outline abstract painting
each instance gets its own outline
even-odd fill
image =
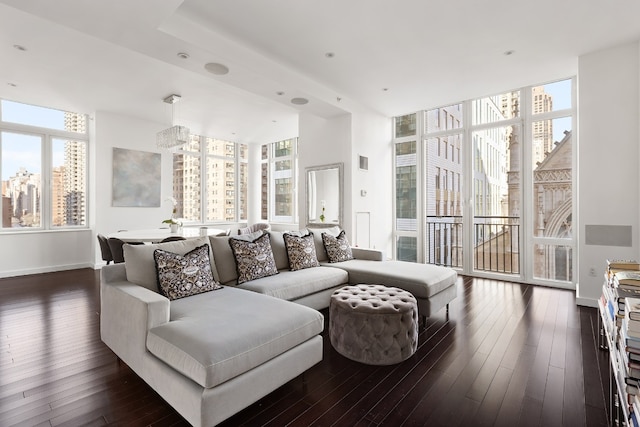
[[[161,196],[161,154],[113,147],[112,207],[159,207]]]

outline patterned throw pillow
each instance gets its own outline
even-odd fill
[[[228,240],[235,258],[238,274],[238,284],[256,279],[273,275],[278,273],[270,243],[270,235],[266,233],[252,241],[243,240],[233,237]]]
[[[154,250],[154,257],[160,293],[172,300],[210,291],[216,290],[221,288],[220,284],[216,282],[213,277],[209,255],[209,245],[205,244],[183,255],[178,254],[158,249]]]
[[[284,233],[283,236],[289,261],[291,271],[320,266],[317,259],[314,241],[313,234],[309,233],[303,236],[290,233]]]
[[[342,230],[336,237],[326,232],[322,232],[322,238],[325,249],[330,263],[333,263],[345,261],[353,259],[352,251],[344,230]]]

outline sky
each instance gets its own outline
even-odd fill
[[[16,174],[20,167],[25,167],[30,173],[41,173],[42,154],[40,148],[41,137],[5,131],[1,133],[2,160],[1,167],[3,181]],[[51,129],[64,130],[64,115],[63,111],[23,104],[10,101],[2,100],[0,104],[2,121],[14,123],[33,125]],[[64,154],[61,149],[53,153],[54,165],[64,164]],[[40,153],[39,157],[33,153]]]
[[[544,85],[544,91],[553,97],[553,107],[554,111],[564,109],[571,108],[571,88],[572,80],[570,79]],[[573,129],[570,116],[569,118],[555,119],[553,122],[553,137],[554,141],[560,141],[564,136],[564,131]]]

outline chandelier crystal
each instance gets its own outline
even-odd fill
[[[162,149],[175,150],[188,142],[190,131],[188,127],[176,125],[169,128],[161,131],[157,133],[157,146]]]
[[[187,143],[189,138],[190,132],[189,128],[184,126],[174,125],[172,127],[158,132],[156,140],[158,148],[159,148],[171,151],[176,151],[181,146]],[[173,94],[163,99],[164,102],[172,105],[172,124],[174,121],[174,104],[182,98],[178,95]]]

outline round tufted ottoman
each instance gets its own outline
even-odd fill
[[[388,365],[398,363],[412,356],[416,350],[418,339],[418,313],[416,300],[412,294],[401,289],[377,285],[352,285],[338,289],[331,295],[329,314],[329,332],[331,344],[341,354],[350,359],[367,364],[376,365]]]

